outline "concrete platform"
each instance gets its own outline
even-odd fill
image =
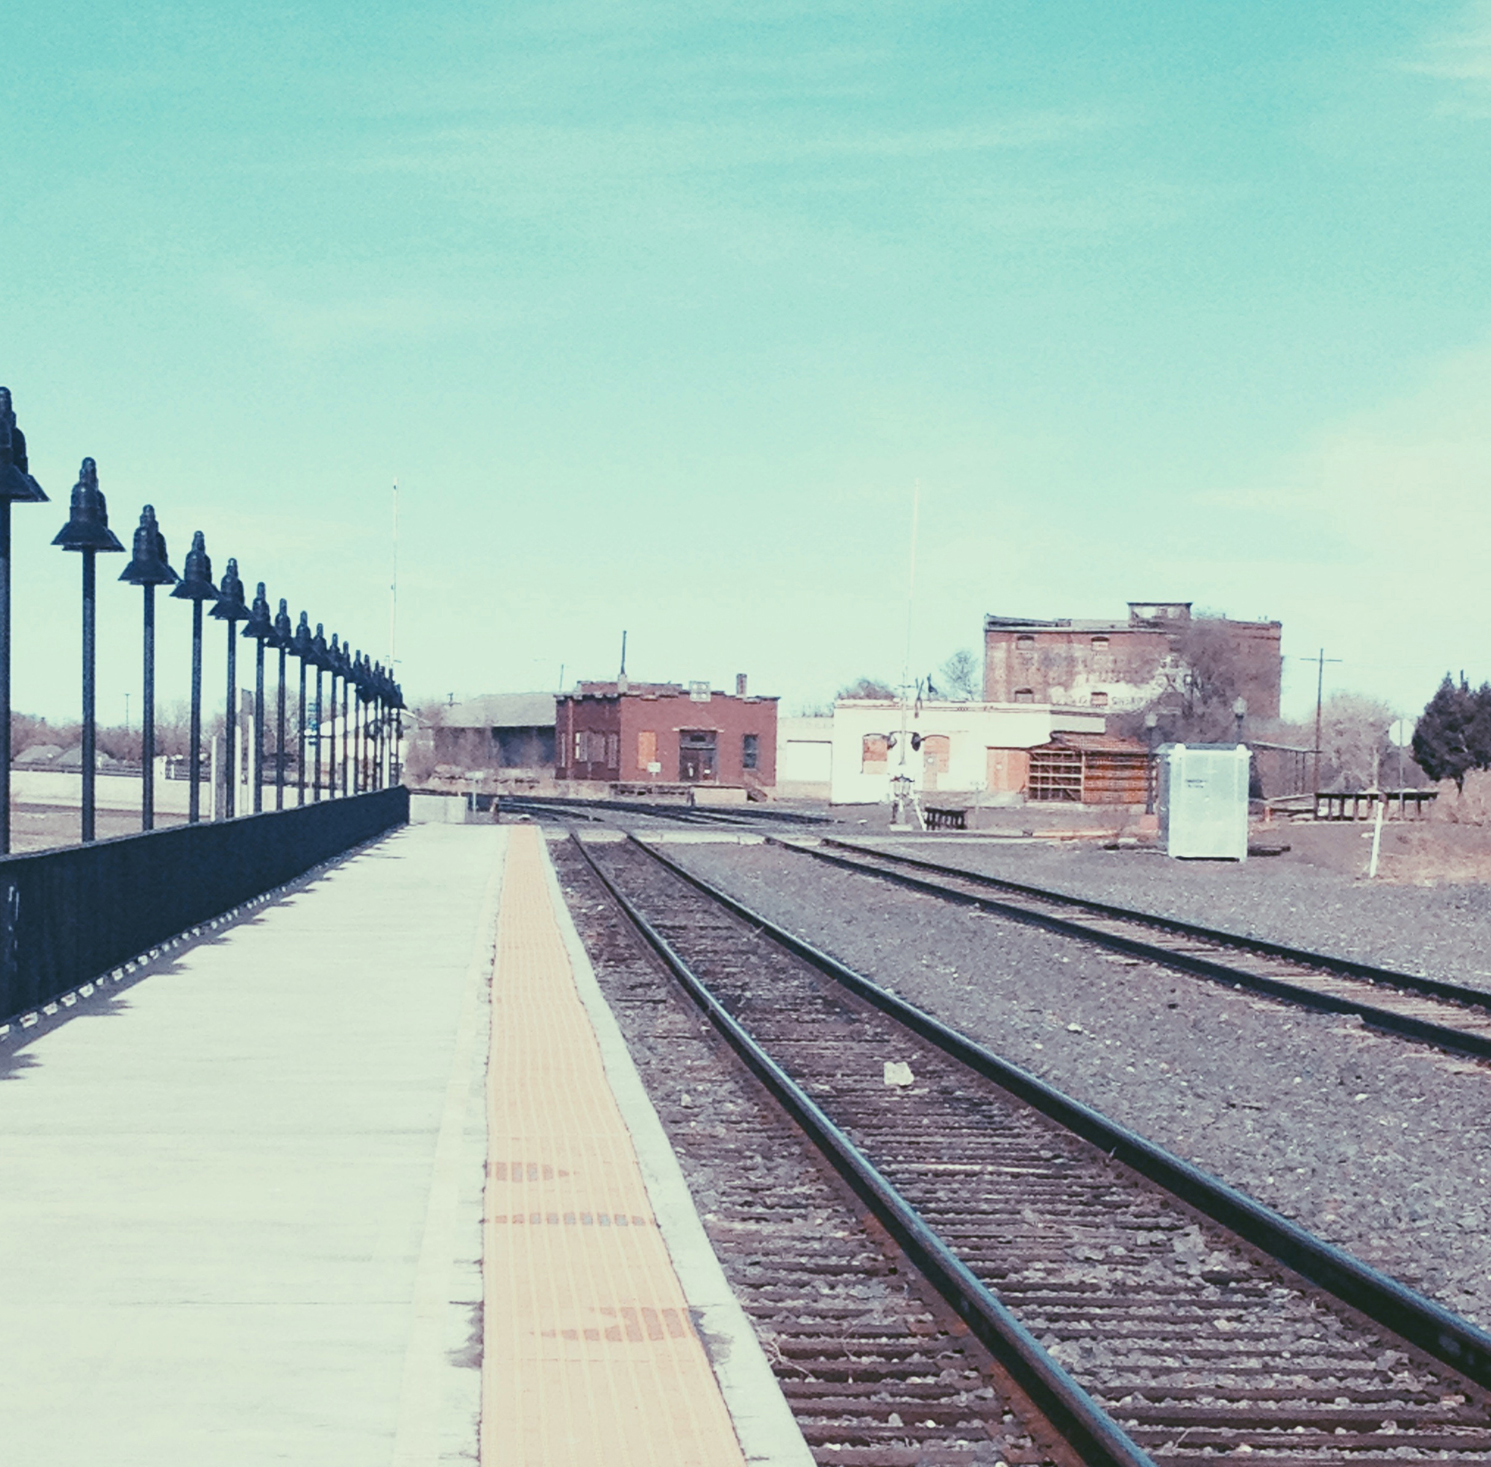
[[[0,1054],[0,1374],[7,1386],[0,1459],[21,1464],[129,1467],[472,1463],[507,1464],[809,1462],[808,1455],[719,1270],[567,918],[537,831],[425,825],[402,830],[121,991],[101,992]],[[488,1031],[495,948],[497,1024]]]

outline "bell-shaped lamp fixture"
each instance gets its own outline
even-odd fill
[[[194,533],[191,548],[187,555],[182,575],[172,592],[172,597],[199,602],[215,601],[218,597],[218,590],[213,585],[211,562],[205,547],[204,533],[199,530]]]
[[[139,524],[134,533],[131,559],[119,576],[119,580],[141,586],[174,584],[178,579],[178,575],[168,562],[165,538],[158,527],[153,506],[146,504],[142,510]]]
[[[95,461],[90,457],[82,460],[79,478],[72,491],[69,520],[56,535],[52,543],[69,551],[122,552],[124,547],[108,526],[105,497],[99,488]]]
[[[24,436],[17,425],[10,390],[0,386],[0,500],[8,502],[48,502],[48,496],[30,473]]]
[[[246,603],[243,583],[239,575],[236,558],[230,558],[218,590],[217,600],[210,613],[213,618],[231,623],[250,618],[251,613]]]
[[[273,622],[265,591],[265,583],[261,582],[257,584],[256,595],[250,609],[246,624],[241,634],[244,638],[253,638],[262,643],[273,644],[274,634]]]
[[[314,662],[314,641],[308,621],[307,614],[303,609],[289,645],[291,654],[307,662]]]

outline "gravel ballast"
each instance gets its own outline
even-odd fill
[[[1277,942],[1491,990],[1491,887],[1471,884],[1422,887],[1368,881],[1287,857],[1254,857],[1246,862],[1177,861],[1145,848],[1104,849],[1089,843],[1010,843],[929,840],[912,843],[875,842],[875,847],[1049,888],[1070,895],[1108,902]]]
[[[1491,1320],[1491,1066],[1366,1030],[1355,1020],[1313,1013],[1122,957],[819,863],[775,846],[670,845],[665,853],[764,914],[1055,1085],[1487,1328]],[[1280,940],[1299,940],[1263,925],[1267,902],[1302,905],[1313,898],[1305,891],[1259,887],[1234,909],[1251,914],[1255,930]],[[1130,890],[1105,897],[1226,926],[1221,913],[1178,904],[1204,898],[1190,887],[1166,906]],[[1000,874],[1056,887],[1045,853],[1026,867],[1014,853],[1000,853]],[[1411,900],[1436,894],[1400,888],[1393,895]]]

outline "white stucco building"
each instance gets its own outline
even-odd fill
[[[833,719],[787,720],[810,725],[831,724],[830,797],[834,804],[871,804],[891,799],[893,779],[904,774],[923,795],[941,791],[977,796],[982,804],[1019,803],[1024,797],[1029,770],[1029,750],[1047,744],[1055,733],[1103,734],[1105,714],[1030,703],[926,702],[904,713],[896,700],[841,700],[835,704]],[[822,745],[821,729],[815,740],[807,728],[798,733],[804,761],[815,758],[821,768],[821,754],[808,754],[809,747]]]

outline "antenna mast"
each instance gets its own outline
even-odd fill
[[[396,478],[392,486],[392,577],[391,582],[389,659],[391,672],[397,664],[397,587],[398,565],[399,499],[399,488]]]

